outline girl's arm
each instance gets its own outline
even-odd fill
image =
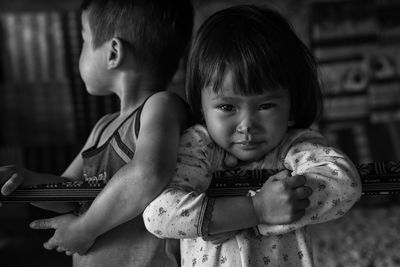
[[[294,170],[292,176],[279,174],[267,182],[268,186],[263,186],[261,193],[265,196],[275,195],[268,203],[264,203],[263,211],[270,219],[267,224],[260,225],[260,231],[264,234],[279,234],[292,231],[307,224],[321,222],[342,216],[361,196],[360,181],[354,166],[348,158],[336,150],[319,144],[324,142],[318,134],[317,138],[307,138],[290,149],[285,160],[285,164],[288,169]],[[211,145],[197,134],[197,138],[189,138],[188,134],[183,137],[183,143],[196,144],[192,149],[182,147],[180,151],[180,159],[177,171],[170,186],[147,207],[143,215],[147,229],[160,238],[192,238],[252,227],[260,223],[260,216],[255,210],[250,197],[240,197],[208,198],[204,192],[208,188],[211,178],[209,162],[213,160],[213,156],[208,154],[209,150],[204,148]],[[313,190],[311,197],[307,200],[311,193],[303,190],[304,195],[293,203],[283,201],[273,202],[283,195],[287,195],[282,199],[293,199],[295,189],[303,186],[306,181],[305,185]],[[297,206],[302,213],[298,214],[292,209]],[[306,177],[305,182],[302,175]]]
[[[211,174],[209,160],[210,155],[207,148],[211,143],[204,128],[200,126],[194,126],[185,131],[181,139],[178,156],[178,162],[175,173],[171,182],[167,188],[155,199],[148,205],[143,214],[143,217],[146,228],[152,233],[161,238],[194,238],[202,235],[203,226],[203,221],[209,212],[206,208],[209,204],[210,199],[206,196],[204,192],[208,187],[211,181]]]
[[[304,175],[307,181],[306,185],[310,187],[313,191],[310,200],[310,205],[306,210],[305,216],[291,224],[282,225],[259,225],[258,228],[261,234],[265,235],[274,234],[281,234],[289,232],[309,224],[321,223],[341,217],[350,209],[361,196],[361,182],[357,171],[354,165],[347,156],[337,149],[325,145],[325,140],[316,132],[310,131],[298,138],[288,151],[284,161],[285,167],[292,171],[292,175]]]
[[[204,193],[210,185],[212,168],[209,163],[221,160],[215,157],[214,149],[206,130],[201,125],[189,129],[182,138],[179,152],[177,170],[170,185],[147,207],[143,214],[145,225],[150,232],[161,238],[193,238],[202,236],[206,239],[211,235],[253,227],[259,223],[259,217],[254,209],[251,197],[238,197],[210,198]],[[269,201],[267,205],[271,211],[267,216],[273,220],[279,220],[285,223],[294,220],[285,207],[292,205],[279,200],[280,195],[289,195],[292,186],[301,186],[302,182],[296,177],[286,184],[278,182],[268,187],[267,195],[280,201]]]
[[[250,196],[210,198],[204,193],[210,182],[210,176],[207,172],[207,167],[202,166],[201,162],[187,164],[186,160],[181,159],[178,169],[170,186],[155,199],[146,209],[143,215],[146,228],[160,238],[191,238],[202,237],[208,241],[213,236],[233,231],[254,227],[260,223],[290,223],[304,215],[304,210],[308,204],[303,204],[299,206],[293,197],[295,188],[303,186],[305,179],[301,176],[292,177],[284,182],[279,181],[270,183],[262,188],[260,195],[262,194],[260,210],[256,211],[253,204],[253,200]],[[308,203],[305,199],[309,196],[310,192],[305,192],[301,201]],[[270,178],[286,175],[286,171],[278,174]]]

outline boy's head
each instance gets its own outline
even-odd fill
[[[187,78],[187,96],[197,120],[201,121],[201,93],[204,88],[211,86],[215,93],[219,91],[227,71],[232,71],[233,89],[236,94],[245,95],[255,95],[275,90],[288,90],[291,104],[290,109],[292,126],[302,128],[309,127],[318,115],[322,104],[320,87],[313,58],[308,49],[295,34],[290,25],[279,13],[267,8],[244,5],[228,8],[217,12],[208,18],[200,28],[193,42],[189,57]]]
[[[190,0],[83,0],[81,7],[83,12],[87,14],[88,22],[92,36],[92,45],[95,50],[113,38],[118,38],[129,51],[133,53],[135,65],[141,69],[147,69],[153,72],[162,82],[167,82],[171,79],[177,68],[181,57],[186,48],[191,36],[193,24],[193,9]]]

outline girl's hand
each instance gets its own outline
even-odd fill
[[[234,168],[239,164],[239,160],[234,156],[228,153],[227,152],[224,158],[224,163],[226,167],[230,168]]]
[[[290,176],[289,172],[285,170],[269,178],[264,184],[260,190],[256,195],[252,197],[254,207],[260,223],[269,224],[287,224],[295,221],[301,218],[305,214],[305,210],[310,204],[310,200],[308,199],[312,193],[312,189],[304,185],[306,181],[305,177],[300,175],[296,176]]]
[[[66,214],[54,218],[44,219],[34,221],[29,225],[33,229],[56,229],[53,235],[48,241],[43,244],[44,248],[51,250],[55,249],[59,252],[64,252],[68,255],[72,255],[73,253],[77,253],[81,255],[85,254],[94,243],[96,237],[89,234],[80,223],[79,217],[72,214]]]

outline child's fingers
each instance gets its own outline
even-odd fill
[[[53,218],[48,218],[50,219],[42,219],[36,220],[31,222],[29,226],[33,229],[55,229],[54,220]]]
[[[65,251],[62,248],[58,247],[56,243],[54,242],[52,238],[50,238],[47,242],[43,243],[43,247],[48,250],[52,250],[55,249],[59,252]]]
[[[298,175],[294,176],[289,176],[285,181],[290,188],[294,188],[293,189],[304,185],[306,181],[305,177],[301,175]]]
[[[237,166],[239,162],[237,158],[234,156],[228,153],[226,153],[224,160],[224,164],[228,167],[232,168]]]
[[[17,173],[13,173],[10,178],[4,184],[1,189],[1,193],[6,196],[13,192],[18,186],[22,184],[23,180],[22,176],[21,176]]]
[[[272,181],[272,182],[281,180],[286,179],[286,178],[291,176],[289,171],[285,169],[271,176],[268,180],[268,181]]]
[[[65,252],[66,250],[64,248],[60,247],[56,247],[56,251],[59,252]]]

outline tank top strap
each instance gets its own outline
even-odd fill
[[[135,119],[135,123],[134,128],[135,136],[137,139],[139,135],[140,125],[140,119],[141,113],[143,109],[144,105],[144,103],[138,108]]]
[[[106,143],[108,143],[119,130],[135,113],[137,114],[135,120],[135,134],[137,139],[140,125],[140,115],[144,105],[146,102],[151,96],[150,96],[145,99],[143,103],[132,111],[118,126],[114,131],[112,135],[108,138]],[[97,147],[100,141],[102,135],[106,128],[118,117],[118,113],[117,113],[114,118],[113,118],[109,121],[102,127],[97,135],[94,147]]]
[[[103,133],[108,126],[118,117],[118,113],[116,114],[115,115],[112,119],[111,119],[102,127],[97,135],[96,140],[94,144],[95,148],[97,146],[100,141],[100,139],[103,134]]]
[[[138,139],[140,128],[140,119],[142,111],[144,106],[147,101],[152,95],[150,95],[150,96],[146,98],[142,104],[136,109],[135,121],[134,130],[136,139],[137,137]]]

